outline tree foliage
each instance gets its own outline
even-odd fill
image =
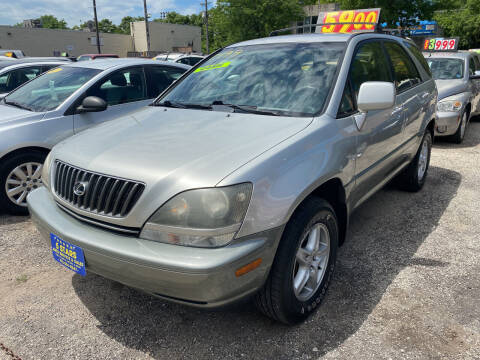
[[[43,29],[44,28],[57,29],[68,29],[66,21],[64,19],[58,20],[55,16],[51,15],[44,15],[39,18],[42,24]]]
[[[388,27],[396,27],[397,22],[402,26],[407,26],[416,23],[416,19],[430,19],[432,16],[435,9],[434,0],[350,0],[321,0],[320,3],[340,3],[342,9],[346,10],[352,9],[381,8],[381,23],[386,22]],[[444,0],[447,1],[456,1],[454,0]]]
[[[303,18],[303,14],[302,3],[297,0],[217,0],[216,7],[210,11],[212,38],[213,49],[218,48],[236,42],[266,36],[273,30],[284,27],[288,27],[291,22],[296,21]]]
[[[438,11],[435,13],[434,18],[438,23],[440,27],[444,30],[444,35],[448,37],[460,37],[460,47],[464,49],[475,48],[480,48],[480,0],[466,0],[466,2],[459,2],[451,1],[450,6],[451,6],[448,10]]]

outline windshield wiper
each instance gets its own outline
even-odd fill
[[[260,110],[256,107],[258,106],[244,105],[239,105],[233,104],[223,103],[223,101],[217,100],[212,103],[211,106],[223,106],[228,107],[234,110],[234,112],[240,112],[256,114],[263,115],[280,116],[279,112],[268,110]]]
[[[33,111],[33,109],[27,106],[26,106],[14,101],[8,101],[4,99],[4,103],[8,105],[10,105],[26,110]]]
[[[160,103],[155,104],[155,106],[162,106],[175,108],[192,109],[200,109],[211,110],[211,106],[207,105],[197,104],[189,104],[177,102],[173,102],[168,100],[165,101]]]

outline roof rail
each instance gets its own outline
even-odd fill
[[[322,23],[303,25],[285,28],[272,31],[268,36],[276,36],[280,33],[300,29],[310,28],[310,33],[312,33],[312,29],[318,26],[344,25],[373,25],[374,27],[372,32],[379,33],[394,35],[399,36],[404,36],[403,32],[402,32],[397,29],[383,29],[379,23],[367,22],[344,22],[340,23]],[[359,30],[350,32],[353,33],[359,33],[365,31]]]

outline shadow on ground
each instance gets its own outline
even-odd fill
[[[442,267],[449,265],[441,260],[414,257],[418,248],[436,227],[442,215],[456,193],[461,181],[461,174],[447,169],[431,167],[426,187],[417,194],[401,192],[390,185],[359,208],[353,216],[347,242],[340,250],[337,269],[328,294],[322,306],[306,323],[293,327],[287,327],[273,322],[259,314],[250,303],[241,304],[227,310],[215,311],[203,311],[165,302],[95,275],[90,275],[85,278],[74,276],[72,282],[75,291],[84,304],[100,323],[97,327],[108,336],[126,346],[149,354],[155,358],[192,358],[196,359],[229,358],[262,358],[289,359],[307,354],[317,357],[330,351],[353,335],[364,322],[383,296],[387,288],[402,269],[409,266]]]
[[[5,225],[21,223],[26,222],[31,218],[28,216],[14,216],[8,215],[0,211],[0,225]]]

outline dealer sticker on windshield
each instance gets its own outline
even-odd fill
[[[231,63],[232,62],[223,62],[223,63],[207,65],[202,67],[200,67],[194,71],[195,73],[200,72],[212,70],[222,68],[228,67]]]
[[[55,260],[67,268],[83,276],[86,276],[85,262],[84,257],[83,250],[79,247],[69,243],[55,235],[56,234],[51,233],[50,236],[51,239],[52,253]]]

